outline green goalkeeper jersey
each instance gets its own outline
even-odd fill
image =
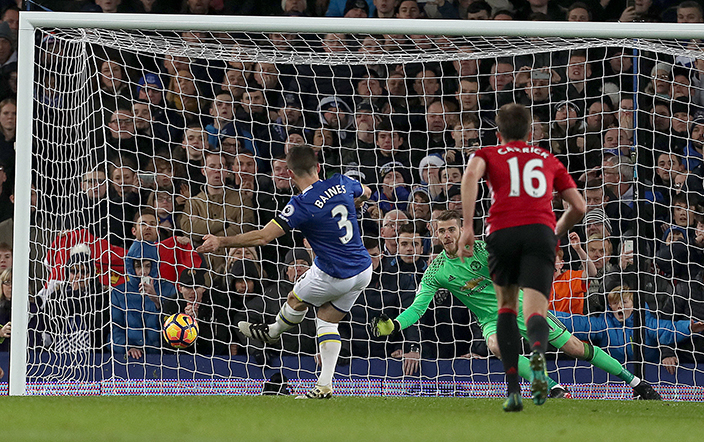
[[[479,323],[483,329],[487,323],[497,320],[498,310],[495,292],[489,273],[488,262],[488,254],[483,241],[476,241],[474,245],[474,255],[470,258],[465,258],[463,263],[459,258],[449,258],[444,250],[437,256],[426,270],[421,281],[413,303],[396,318],[399,322],[402,330],[418,321],[426,311],[437,290],[443,288],[448,290],[475,314]],[[522,305],[522,292],[519,299]]]

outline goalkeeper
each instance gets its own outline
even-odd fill
[[[477,241],[474,245],[474,255],[461,261],[457,254],[458,241],[461,234],[461,214],[456,211],[445,211],[438,215],[436,233],[445,250],[434,259],[424,274],[413,304],[393,320],[383,316],[372,320],[372,333],[376,336],[385,336],[406,328],[418,321],[426,311],[437,290],[441,288],[447,289],[475,314],[481,327],[488,347],[496,356],[500,357],[496,334],[498,311],[496,298],[488,268],[488,255],[483,242]],[[629,384],[634,390],[634,397],[642,399],[662,400],[660,396],[647,382],[636,377],[600,348],[580,341],[566,330],[564,326],[551,315],[547,315],[550,328],[549,343],[573,357],[587,361],[599,368],[618,377]],[[520,355],[518,366],[519,375],[530,381],[532,374],[528,359]],[[561,397],[567,392],[550,378],[551,397]],[[521,335],[526,338],[525,322],[519,317],[518,323]],[[521,293],[518,302],[524,301]],[[516,411],[522,409],[521,403]],[[511,406],[507,411],[514,411]]]

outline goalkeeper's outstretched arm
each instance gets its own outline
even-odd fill
[[[438,289],[442,288],[436,283],[434,278],[428,274],[426,270],[415,297],[413,303],[396,318],[392,319],[385,315],[372,319],[371,323],[372,333],[374,337],[387,336],[393,333],[404,329],[417,322],[426,311],[429,305]]]

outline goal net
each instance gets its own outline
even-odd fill
[[[527,23],[522,38],[512,24],[482,23],[475,29],[452,22],[320,21],[290,18],[198,22],[158,17],[135,27],[126,16],[110,19],[61,14],[64,25],[52,24],[45,14],[29,15],[42,23],[22,32],[35,57],[20,70],[20,136],[17,170],[18,217],[15,221],[14,309],[28,301],[28,313],[14,311],[12,382],[28,394],[213,393],[259,393],[272,375],[282,372],[296,392],[310,387],[319,371],[313,314],[271,346],[244,337],[235,326],[241,320],[271,322],[297,279],[310,267],[313,257],[302,237],[295,230],[267,246],[196,254],[205,235],[229,236],[261,228],[282,210],[294,191],[283,159],[290,145],[310,144],[318,151],[322,177],[343,173],[373,188],[374,196],[357,213],[364,240],[376,266],[373,281],[340,325],[343,347],[334,382],[340,394],[382,394],[503,396],[503,367],[490,353],[474,315],[447,291],[439,291],[418,323],[388,339],[371,338],[368,323],[383,313],[393,317],[412,303],[422,272],[443,247],[434,233],[433,220],[443,209],[462,209],[458,182],[474,150],[497,143],[494,117],[501,104],[523,102],[533,113],[532,142],[559,156],[589,204],[587,216],[562,243],[551,304],[559,319],[581,339],[599,346],[672,399],[696,398],[704,379],[697,364],[704,356],[699,321],[704,320],[702,273],[702,144],[704,129],[701,52],[698,40],[629,38],[636,28],[608,26],[600,39],[597,24],[580,28],[585,38],[559,37],[553,27]],[[574,396],[628,398],[632,393],[620,380],[560,352],[550,352],[550,375],[558,382],[574,385]],[[161,338],[163,319],[180,311],[196,316],[201,333],[193,346],[177,351]],[[491,196],[484,185],[474,219],[463,222],[482,239]],[[561,200],[555,199],[556,214],[563,210]]]

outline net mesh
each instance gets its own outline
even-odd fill
[[[699,43],[681,40],[588,39],[324,34],[290,34],[130,31],[98,29],[37,29],[36,34],[32,175],[37,201],[31,217],[29,382],[131,379],[266,378],[279,369],[295,378],[315,378],[317,348],[312,308],[302,325],[284,334],[280,344],[266,345],[245,338],[234,326],[241,320],[272,322],[295,281],[309,267],[309,248],[295,231],[266,246],[199,255],[194,251],[206,234],[232,235],[262,227],[284,207],[293,192],[281,158],[292,144],[308,143],[317,147],[325,176],[343,172],[372,187],[376,194],[359,212],[363,236],[379,266],[373,282],[340,326],[343,346],[337,377],[486,382],[502,374],[469,310],[448,292],[439,290],[420,322],[389,340],[372,339],[366,324],[383,312],[393,317],[412,303],[421,273],[438,250],[431,220],[442,208],[460,209],[458,184],[469,156],[476,148],[496,143],[494,116],[498,106],[511,101],[528,104],[534,117],[532,142],[553,151],[566,166],[587,197],[590,214],[574,229],[580,237],[563,242],[564,263],[550,306],[570,312],[563,321],[581,337],[603,347],[622,363],[633,359],[633,349],[642,347],[651,381],[700,385],[701,337],[690,332],[702,315],[701,261],[702,225],[694,215],[701,212],[701,129],[696,118],[701,103]],[[197,315],[201,333],[194,347],[179,351],[169,348],[160,335],[163,317],[181,310]],[[603,373],[555,353],[553,377],[564,382],[604,382]],[[615,287],[627,285],[635,295],[635,310],[625,324],[617,319],[618,302],[605,296]],[[485,186],[472,227],[481,238],[491,197]],[[658,367],[675,359],[681,363],[674,377]],[[403,363],[421,354],[420,370]],[[398,233],[405,222],[415,226],[415,234]],[[144,256],[159,263],[144,271]]]

